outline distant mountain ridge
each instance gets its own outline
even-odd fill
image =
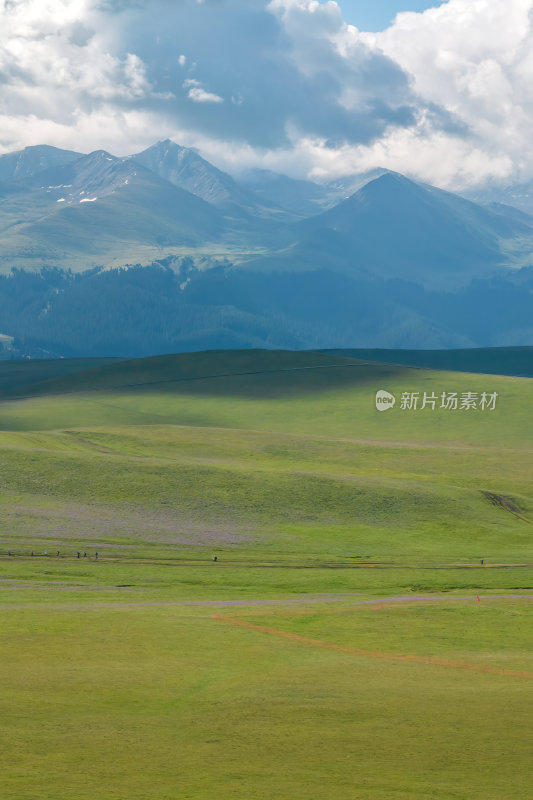
[[[485,187],[474,189],[464,192],[464,196],[475,202],[485,204],[501,204],[512,207],[528,214],[533,214],[533,180],[526,182],[502,186]]]
[[[118,157],[101,150],[85,155],[42,145],[0,157],[0,276],[18,270],[0,282],[0,333],[4,338],[0,359],[11,353],[71,355],[133,355],[210,347],[465,347],[533,344],[533,216],[502,203],[484,206],[383,168],[318,185],[265,171],[250,171],[239,181],[210,164],[193,150],[166,140],[132,156]]]
[[[46,145],[28,146],[21,151],[0,156],[0,181],[16,181],[25,179],[54,166],[61,166],[83,155],[74,151],[64,150]]]
[[[365,264],[365,273],[389,278],[397,277],[443,288],[452,288],[466,284],[475,277],[486,277],[506,263],[500,245],[501,239],[525,237],[532,244],[533,218],[520,217],[502,207],[498,211],[479,206],[458,196],[433,187],[415,183],[397,173],[386,172],[364,185],[352,196],[314,218],[300,223],[298,227],[305,239],[319,243],[327,239],[329,247],[335,252],[349,252],[351,264]]]
[[[161,178],[141,165],[128,159],[114,157],[105,151],[95,151],[30,174],[28,169],[25,179],[16,183],[11,182],[8,191],[0,202],[0,222],[2,229],[0,248],[0,260],[11,266],[32,266],[36,268],[52,265],[84,268],[136,260],[145,247],[157,254],[161,248],[194,247],[206,239],[215,240],[220,236],[222,225],[220,214],[212,205]]]

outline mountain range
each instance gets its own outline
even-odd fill
[[[499,202],[480,203],[381,169],[320,184],[261,170],[248,170],[236,179],[212,165],[193,150],[165,140],[136,155],[119,158],[101,150],[86,155],[42,145],[0,157],[0,326],[4,355],[137,355],[214,346],[339,347],[456,347],[533,344],[533,218],[525,210]]]

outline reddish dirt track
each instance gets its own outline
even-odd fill
[[[446,659],[405,654],[399,654],[359,649],[305,637],[301,635],[267,626],[256,625],[243,619],[221,615],[211,615],[213,619],[235,626],[286,639],[310,646],[326,649],[366,658],[402,662],[414,663],[497,675],[523,679],[533,680],[533,673],[529,672],[455,661]],[[397,602],[404,598],[389,598],[389,601]],[[387,603],[387,598],[380,601],[369,601],[373,603],[378,602]],[[510,596],[499,596],[499,599]]]

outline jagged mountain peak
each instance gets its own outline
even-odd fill
[[[58,199],[68,203],[88,195],[96,197],[104,197],[119,187],[126,185],[134,176],[137,167],[130,160],[118,158],[103,150],[97,150],[85,155],[79,156],[74,160],[62,165],[48,168],[32,177],[32,184],[47,190],[58,190],[61,195]]]
[[[110,161],[118,161],[121,160],[111,154],[107,151],[102,149],[97,150],[93,151],[86,155],[81,157],[86,160],[90,160],[96,162],[101,161],[104,159]]]
[[[169,139],[158,142],[140,153],[132,155],[131,159],[145,167],[171,183],[192,193],[214,205],[221,206],[238,206],[242,208],[252,208],[257,205],[257,201],[250,192],[238,185],[230,175],[217,168],[198,154],[195,149],[185,147],[177,144]]]

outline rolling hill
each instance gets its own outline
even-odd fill
[[[360,349],[340,350],[337,354],[345,357],[432,369],[524,377],[533,378],[533,347],[501,347],[499,348],[488,348],[445,350]]]
[[[68,361],[58,374],[57,362],[40,361],[38,370],[32,364],[6,363],[2,369],[2,427],[11,429],[13,412],[46,427],[84,425],[85,408],[90,409],[90,424],[98,424],[92,414],[102,414],[102,425],[109,418],[128,423],[130,408],[132,425],[144,418],[144,424],[188,424],[181,415],[199,425],[255,428],[337,434],[366,429],[369,435],[401,440],[404,434],[422,442],[429,435],[435,442],[455,436],[474,444],[490,433],[493,444],[505,435],[509,444],[528,446],[523,436],[523,420],[528,418],[527,403],[533,385],[528,379],[504,377],[498,375],[437,371],[355,358],[349,350],[345,353],[257,350],[233,350],[158,356],[149,358],[101,362],[89,359],[85,370],[83,360]],[[507,399],[496,413],[432,413],[430,409],[411,414],[396,408],[390,416],[376,413],[374,396],[377,389],[391,387],[390,391],[428,391],[428,387],[441,386],[441,392],[455,382],[461,387],[471,385],[473,391],[486,391],[493,386],[504,387]],[[490,351],[480,351],[479,362],[493,362],[495,370],[499,368],[498,355]],[[337,410],[331,419],[320,420],[328,402],[334,397]],[[122,399],[108,405],[107,395]],[[290,408],[300,409],[294,419]],[[514,412],[514,421],[503,418]],[[65,407],[71,407],[67,417]]]
[[[6,796],[90,800],[105,786],[118,797],[146,800],[187,796],[201,800],[222,796],[315,800],[326,792],[331,800],[415,797],[523,800],[530,786],[529,701],[533,664],[530,650],[532,490],[531,379],[407,368],[328,353],[221,351],[111,363],[9,362],[0,370],[0,590],[2,601],[3,791]],[[478,395],[497,392],[496,409],[401,408],[401,393]],[[384,414],[375,409],[376,390],[393,391],[399,402]]]

